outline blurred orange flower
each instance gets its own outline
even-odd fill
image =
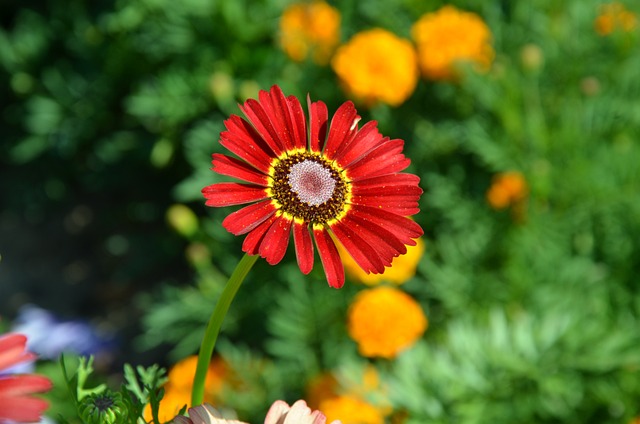
[[[435,12],[425,14],[412,26],[412,35],[416,43],[418,52],[420,69],[425,77],[434,80],[455,80],[457,76],[454,68],[455,62],[464,61],[476,64],[478,69],[483,70],[488,69],[494,58],[494,52],[491,42],[491,33],[488,27],[480,17],[473,13],[459,10],[453,6],[447,5]]]
[[[352,37],[350,41],[338,48],[331,64],[347,92],[369,105],[381,102],[394,106],[398,106],[406,100],[414,91],[418,80],[417,55],[410,41],[403,39],[384,29],[376,28],[361,32]]]
[[[615,30],[620,29],[626,32],[631,32],[637,27],[637,20],[636,15],[625,8],[623,4],[614,1],[600,6],[599,14],[595,20],[594,25],[597,33],[602,36],[608,35],[614,32]]]
[[[348,312],[348,333],[357,342],[359,351],[363,356],[372,357],[394,358],[398,353],[414,344],[426,331],[428,324],[427,319],[420,305],[411,296],[396,288],[383,286],[372,289],[364,290],[357,295]]]
[[[326,416],[328,422],[335,420],[339,420],[344,424],[384,424],[384,416],[380,410],[372,405],[357,397],[350,395],[340,395],[322,401],[320,407]]]
[[[306,397],[309,407],[315,409],[319,409],[322,401],[337,396],[339,387],[338,381],[332,372],[325,372],[311,379],[307,386]]]
[[[522,174],[514,171],[497,174],[494,178],[491,186],[486,195],[488,203],[495,209],[503,209],[509,206],[516,206],[522,202],[526,197],[528,192],[527,184]]]
[[[326,64],[339,41],[340,35],[340,24],[341,18],[339,12],[324,1],[316,1],[308,3],[296,3],[290,6],[284,11],[280,21],[280,44],[287,55],[295,61],[303,61],[310,55],[316,63]]]
[[[345,376],[339,381],[332,372],[326,372],[311,380],[307,388],[307,398],[310,407],[323,410],[329,419],[340,418],[343,424],[352,423],[360,423],[359,416],[354,414],[348,409],[349,405],[360,406],[369,411],[366,415],[374,418],[373,422],[378,422],[379,417],[388,417],[393,411],[388,398],[387,390],[381,381],[376,368],[372,365],[367,365],[362,370],[362,374]],[[324,407],[328,408],[328,412],[324,411]]]
[[[164,386],[165,394],[161,401],[158,416],[161,422],[169,421],[177,415],[181,408],[185,406],[190,406],[193,381],[197,364],[197,355],[193,355],[188,357],[177,363],[168,371],[168,381]],[[212,361],[206,375],[205,386],[204,402],[209,403],[214,403],[221,391],[226,378],[229,373],[227,366],[222,358],[216,357]],[[144,418],[148,423],[152,418],[151,409],[149,404],[145,407],[144,414]]]
[[[374,286],[384,282],[390,282],[397,285],[401,285],[414,276],[418,265],[424,253],[425,248],[424,241],[418,237],[416,246],[407,246],[407,252],[403,255],[394,258],[390,267],[387,267],[383,274],[368,274],[363,271],[345,250],[339,245],[339,252],[347,273],[353,278],[358,281],[369,286]]]

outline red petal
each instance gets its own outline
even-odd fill
[[[358,198],[353,198],[353,204],[370,206],[382,209],[395,214],[405,216],[411,216],[421,212],[417,202],[410,202],[396,201],[392,199],[376,199],[375,201],[365,200]]]
[[[352,205],[349,211],[354,217],[356,216],[372,223],[373,224],[386,229],[396,235],[396,237],[406,245],[415,245],[415,239],[423,235],[423,229],[415,222],[408,218],[377,208],[361,205]]]
[[[285,255],[288,245],[291,231],[292,219],[280,215],[273,223],[269,229],[265,234],[264,238],[260,244],[259,251],[260,256],[266,259],[269,264],[274,265],[280,262]]]
[[[328,283],[331,287],[340,288],[344,285],[344,268],[337,249],[334,243],[325,228],[314,228],[313,231],[315,241],[324,270],[327,277]]]
[[[34,393],[46,392],[52,388],[52,383],[48,378],[36,375],[14,375],[0,378],[0,397],[6,397],[17,396]]]
[[[347,170],[347,174],[351,181],[355,181],[365,178],[369,178],[396,173],[405,169],[410,164],[410,160],[401,154],[404,144],[402,140],[397,139],[385,142],[372,150],[353,164]]]
[[[363,125],[363,126],[351,140],[339,147],[339,148],[335,155],[336,161],[344,168],[345,168],[384,141],[389,139],[384,137],[378,132],[376,121],[369,121]]]
[[[402,216],[411,216],[420,212],[420,210],[417,202],[413,201],[407,201],[397,200],[393,198],[377,198],[379,199],[363,198],[356,196],[352,198],[352,205],[361,205],[375,207]]]
[[[275,213],[276,209],[269,200],[264,201],[247,206],[231,214],[224,219],[222,224],[225,229],[235,235],[245,234],[252,230]]]
[[[396,237],[393,233],[358,216],[353,214],[348,214],[343,220],[344,224],[350,227],[370,245],[375,247],[381,257],[387,261],[391,261],[393,257],[405,254],[407,250],[405,244]]]
[[[291,120],[293,124],[293,131],[294,147],[298,149],[307,149],[307,143],[306,122],[303,109],[298,99],[294,96],[289,96],[287,99]]]
[[[254,255],[258,254],[261,243],[267,231],[271,226],[274,221],[278,218],[276,214],[272,214],[268,219],[263,222],[250,232],[248,233],[243,242],[242,249],[244,252],[250,255]]]
[[[419,177],[413,174],[397,173],[393,174],[358,180],[357,185],[358,188],[378,187],[383,187],[403,185],[410,186],[418,186],[420,179]]]
[[[304,223],[294,222],[293,227],[294,242],[295,246],[297,261],[300,269],[303,274],[307,274],[312,270],[314,262],[314,249],[308,226]]]
[[[258,171],[252,166],[243,161],[221,154],[213,154],[212,159],[213,171],[223,175],[226,175],[256,184],[266,186],[267,184],[267,175],[264,174]]]
[[[309,96],[307,96],[307,102],[310,115],[309,122],[310,130],[309,147],[312,152],[321,152],[324,146],[327,134],[328,114],[327,106],[324,103],[320,101],[312,103]]]
[[[342,104],[335,113],[331,121],[327,142],[323,152],[326,157],[330,159],[334,158],[336,152],[343,143],[348,143],[353,136],[358,132],[357,125],[360,118],[352,102],[349,101]]]
[[[42,415],[49,405],[47,401],[38,398],[22,397],[4,397],[0,399],[0,416],[4,419],[20,422],[39,422]]]
[[[359,266],[367,273],[383,273],[386,266],[390,265],[390,259],[383,262],[374,248],[367,243],[357,234],[340,220],[330,227],[336,237]]]
[[[351,203],[380,208],[400,215],[407,216],[413,215],[419,212],[418,203],[419,198],[422,193],[422,189],[416,185],[368,186],[362,188],[358,183],[354,183],[352,189]]]
[[[203,188],[202,193],[207,200],[205,204],[212,207],[216,207],[243,204],[260,200],[267,198],[267,194],[264,187],[230,182],[231,183],[220,183],[211,185]]]
[[[242,111],[253,125],[260,136],[277,156],[278,156],[284,151],[285,147],[284,143],[279,137],[277,132],[273,126],[268,114],[260,103],[254,99],[248,99],[240,108]],[[261,93],[267,93],[261,90],[260,95],[265,96]]]
[[[32,360],[37,357],[33,354],[25,351],[26,347],[27,337],[21,334],[10,333],[0,337],[0,371],[23,362]]]
[[[293,137],[293,126],[288,107],[288,103],[282,91],[277,85],[273,85],[270,91],[259,91],[259,100],[276,132],[276,137],[282,144],[287,151],[292,150],[295,145]]]
[[[232,115],[224,124],[228,130],[220,133],[220,144],[239,157],[263,172],[268,174],[271,161],[276,155],[255,130],[247,121],[236,115]]]
[[[423,192],[421,188],[416,185],[397,185],[387,186],[383,185],[375,186],[362,186],[358,183],[352,184],[352,193],[355,194],[365,196],[398,196],[405,197],[408,199],[417,200]]]

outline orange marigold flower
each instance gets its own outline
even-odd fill
[[[615,30],[620,29],[626,32],[631,32],[636,28],[637,22],[636,15],[625,8],[623,4],[614,1],[610,3],[601,5],[599,14],[595,20],[594,25],[597,33],[602,36],[608,35],[614,32]]]
[[[163,423],[171,421],[180,411],[184,407],[190,405],[191,399],[191,395],[190,391],[183,391],[166,385],[164,395],[159,406],[158,417],[159,421]],[[152,422],[152,414],[150,404],[147,404],[144,410],[143,415],[146,422]]]
[[[194,377],[198,359],[198,355],[192,355],[178,362],[169,370],[168,375],[169,384],[175,388],[186,391],[191,392]],[[207,371],[205,382],[206,390],[212,398],[221,391],[225,380],[228,374],[228,369],[224,360],[219,357],[214,357]]]
[[[498,174],[494,178],[491,186],[486,195],[488,203],[495,209],[503,209],[509,206],[518,204],[526,198],[528,190],[526,182],[521,173],[513,171]]]
[[[383,286],[372,289],[364,290],[357,295],[348,312],[348,333],[357,342],[359,351],[363,356],[372,357],[394,358],[399,352],[409,347],[424,334],[428,324],[427,319],[421,307],[411,296],[396,288]]]
[[[339,248],[345,270],[352,278],[369,286],[374,286],[384,282],[390,282],[397,285],[401,285],[414,276],[419,262],[424,253],[425,246],[422,238],[417,238],[415,246],[408,246],[405,254],[395,257],[392,261],[391,265],[385,269],[384,273],[380,274],[366,274],[343,248]]]
[[[358,33],[347,43],[339,47],[331,63],[333,68],[348,93],[368,104],[382,102],[394,106],[400,105],[414,92],[419,76],[416,53],[411,43],[384,29],[377,28]]]
[[[320,409],[321,402],[327,399],[337,396],[339,386],[338,381],[331,371],[319,375],[311,379],[307,386],[306,393],[306,399],[310,407],[316,409]]]
[[[412,26],[412,35],[417,45],[420,69],[425,77],[434,80],[456,80],[455,63],[461,61],[475,63],[480,70],[488,69],[494,58],[494,52],[491,42],[491,33],[488,27],[480,17],[473,13],[459,10],[453,6],[447,5],[435,12],[425,14]]]
[[[176,416],[182,407],[186,406],[190,406],[192,386],[198,359],[197,354],[186,358],[175,364],[168,372],[168,382],[164,385],[165,393],[163,399],[160,401],[159,418],[161,422],[169,421]],[[210,403],[214,403],[222,389],[225,379],[228,374],[227,366],[222,358],[216,357],[212,361],[207,372],[205,383],[205,387],[204,402]],[[147,422],[152,419],[150,404],[144,409],[144,417]]]
[[[321,404],[321,409],[327,417],[327,422],[334,420],[340,420],[342,424],[384,424],[384,415],[378,408],[357,397],[348,395],[341,395],[324,400]]]
[[[311,408],[322,409],[321,405],[324,401],[344,395],[364,400],[366,399],[368,403],[377,408],[384,417],[392,413],[392,409],[388,399],[386,387],[382,383],[375,367],[371,365],[367,365],[362,371],[362,375],[346,376],[339,381],[332,372],[328,372],[318,375],[310,381],[307,387],[307,394],[306,398]]]
[[[288,56],[296,61],[303,61],[310,55],[316,63],[323,64],[327,63],[340,37],[340,13],[324,1],[316,1],[309,3],[296,3],[288,7],[284,12],[280,20],[280,44]]]

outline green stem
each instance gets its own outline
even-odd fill
[[[219,331],[232,301],[244,279],[259,256],[245,254],[238,264],[228,281],[216,305],[208,323],[200,349],[192,390],[191,405],[196,406],[203,404],[205,379]]]

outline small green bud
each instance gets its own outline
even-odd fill
[[[87,396],[80,402],[79,409],[79,414],[84,423],[89,424],[124,424],[127,419],[127,407],[120,393],[108,391],[104,393],[98,394],[91,394]]]
[[[191,238],[197,233],[199,224],[197,215],[188,207],[182,204],[174,204],[166,211],[166,218],[168,222],[178,233],[187,238]]]
[[[231,75],[225,72],[221,71],[217,71],[212,74],[210,81],[210,89],[216,101],[220,103],[228,103],[233,100],[235,88],[233,79]]]

